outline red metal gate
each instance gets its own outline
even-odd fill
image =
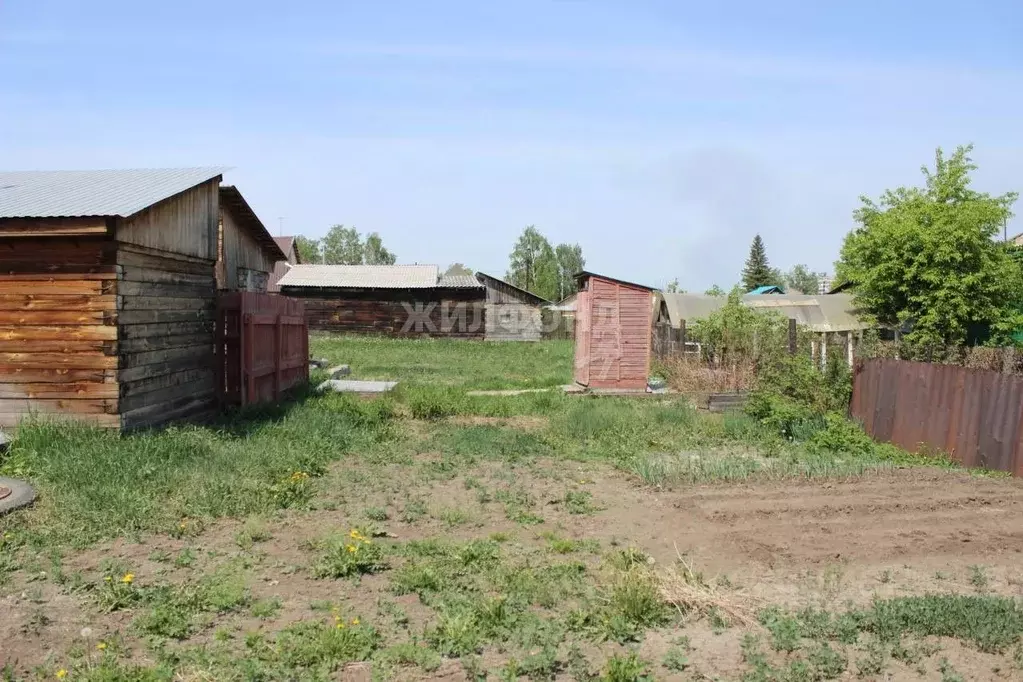
[[[281,296],[249,292],[230,292],[218,296],[217,336],[215,349],[219,400],[225,405],[246,405],[279,400],[285,391],[309,381],[308,327],[302,301]]]

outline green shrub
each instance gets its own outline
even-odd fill
[[[324,551],[313,567],[313,574],[319,578],[332,578],[355,577],[363,574],[378,572],[387,568],[382,547],[354,528],[348,535],[340,538],[333,538],[324,543]]]

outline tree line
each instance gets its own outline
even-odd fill
[[[296,237],[296,249],[301,260],[306,263],[317,263],[337,265],[393,265],[396,261],[396,255],[384,247],[382,239],[377,232],[371,232],[364,237],[354,228],[338,224],[331,227],[326,236],[316,239],[300,235]]]

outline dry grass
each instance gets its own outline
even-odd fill
[[[690,356],[676,356],[662,361],[662,369],[670,387],[684,394],[716,393],[748,391],[752,389],[756,376],[756,365],[752,359],[735,360],[716,366],[704,360]]]
[[[658,587],[662,599],[674,606],[684,619],[695,617],[714,617],[725,620],[731,625],[749,627],[756,624],[756,605],[753,598],[729,586],[721,586],[718,581],[707,581],[675,548],[679,561],[669,569],[658,576]]]

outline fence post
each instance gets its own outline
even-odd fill
[[[244,313],[243,318],[243,329],[242,346],[244,361],[243,367],[245,375],[244,379],[245,395],[242,396],[242,405],[247,405],[254,400],[255,390],[254,359],[254,328],[253,317],[251,313]]]
[[[687,334],[686,320],[680,320],[679,337],[679,352],[684,355],[686,350]]]
[[[218,299],[215,334],[214,360],[215,366],[216,397],[219,407],[222,408],[225,401],[225,340],[224,323],[226,315],[219,298]]]
[[[278,310],[275,319],[275,326],[274,359],[275,363],[274,386],[274,396],[275,402],[279,402],[281,394],[282,374],[282,367],[284,360],[283,352],[282,317]]]
[[[788,320],[788,353],[791,355],[795,355],[797,350],[797,326],[796,321],[793,317]]]

